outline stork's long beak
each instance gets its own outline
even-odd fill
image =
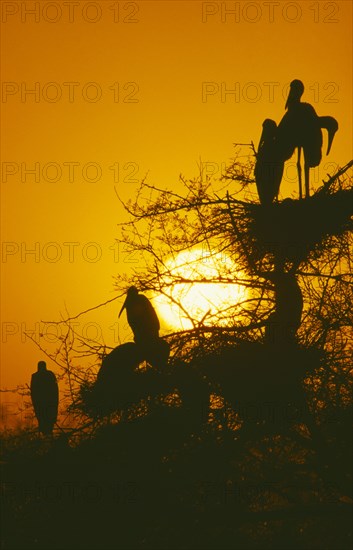
[[[328,155],[330,151],[335,134],[337,130],[335,129],[331,130],[328,130],[328,143],[326,155]]]
[[[125,301],[122,307],[118,316],[119,319],[123,311],[126,307],[126,303],[127,299],[125,299]]]

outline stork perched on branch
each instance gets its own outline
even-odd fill
[[[151,339],[155,339],[159,337],[159,332],[160,324],[157,314],[150,301],[146,296],[139,294],[138,290],[135,286],[131,286],[127,292],[127,296],[118,316],[120,317],[124,309],[126,309],[128,322],[134,334],[134,341],[138,344],[143,344],[148,343]]]
[[[285,161],[291,158],[296,148],[298,149],[298,157],[297,164],[299,188],[299,198],[303,199],[302,181],[301,154],[302,148],[304,153],[305,194],[308,198],[310,194],[309,183],[309,168],[317,166],[321,163],[323,139],[321,130],[326,129],[328,133],[328,142],[326,154],[330,152],[334,136],[338,129],[338,122],[331,116],[318,116],[313,106],[300,100],[304,90],[304,84],[299,80],[293,80],[290,85],[290,90],[286,104],[287,111],[278,125],[272,119],[266,119],[263,124],[263,129],[256,156],[255,177],[257,188],[261,204],[270,205],[278,194],[283,172]]]
[[[284,167],[284,161],[280,158],[277,141],[277,126],[276,122],[270,119],[266,119],[263,123],[263,130],[260,139],[258,149],[256,156],[255,173],[255,177],[259,198],[262,205],[269,206],[278,195]]]
[[[168,343],[159,337],[160,323],[156,312],[150,301],[146,296],[139,294],[138,290],[135,286],[131,286],[128,290],[126,299],[120,311],[119,318],[125,308],[126,309],[128,322],[134,334],[134,340],[141,350],[144,359],[157,367],[163,367],[166,363],[168,359],[170,349]]]
[[[290,85],[290,89],[286,104],[286,112],[278,126],[276,136],[276,142],[280,158],[284,161],[290,159],[296,147],[298,150],[298,157],[297,164],[299,187],[299,197],[303,198],[302,185],[301,156],[301,151],[303,148],[304,157],[305,193],[308,198],[310,194],[309,185],[309,169],[319,165],[322,157],[322,150],[323,139],[321,129],[323,128],[328,131],[328,144],[326,154],[327,156],[330,151],[335,133],[338,129],[338,123],[333,117],[327,116],[319,117],[312,105],[301,101],[301,97],[304,91],[304,84],[299,80],[293,80]]]

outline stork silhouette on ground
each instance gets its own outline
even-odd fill
[[[323,140],[321,128],[327,129],[328,135],[328,143],[326,155],[329,154],[334,136],[338,128],[338,123],[333,117],[327,116],[319,117],[311,104],[300,101],[304,91],[304,86],[302,82],[296,79],[291,82],[290,89],[286,104],[286,112],[278,126],[276,134],[276,142],[278,149],[278,154],[283,161],[289,160],[297,147],[298,151],[297,165],[299,186],[299,197],[303,198],[302,185],[301,152],[303,148],[304,157],[305,193],[308,198],[310,194],[309,185],[309,169],[319,165],[322,157],[322,152],[321,152]]]
[[[118,316],[120,317],[124,309],[126,309],[128,322],[133,332],[135,343],[139,346],[144,358],[154,366],[161,367],[167,362],[169,355],[169,344],[159,337],[160,323],[156,312],[149,299],[142,294],[139,294],[138,290],[135,286],[131,286],[127,292],[127,296]]]
[[[33,373],[31,379],[30,392],[35,414],[38,421],[38,427],[40,432],[46,435],[48,435],[52,433],[54,425],[57,419],[58,407],[58,399],[59,397],[58,386],[55,374],[51,371],[47,369],[45,361],[39,361],[38,364],[37,372]]]

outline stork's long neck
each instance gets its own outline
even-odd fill
[[[285,108],[288,110],[300,104],[301,103],[300,98],[295,97],[291,97],[289,96],[286,103]]]

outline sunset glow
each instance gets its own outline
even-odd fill
[[[172,285],[167,291],[168,295],[158,295],[154,300],[157,309],[165,324],[172,329],[190,329],[202,321],[206,325],[214,324],[216,318],[218,325],[227,324],[229,317],[229,308],[243,300],[246,296],[246,290],[238,284],[211,282],[222,276],[230,281],[236,278],[241,279],[241,275],[237,271],[236,267],[230,257],[222,253],[209,254],[199,248],[193,250],[179,253],[176,258],[167,260],[166,266],[172,275],[173,279],[168,275],[163,276],[167,289],[171,281],[177,278],[187,281]],[[203,282],[189,282],[194,280]]]
[[[199,173],[200,160],[207,176],[219,178],[234,155],[234,143],[259,143],[263,119],[270,118],[278,122],[284,114],[289,83],[296,77],[305,83],[303,100],[313,105],[319,116],[330,115],[338,120],[339,128],[331,151],[318,168],[312,169],[311,180],[314,189],[338,164],[342,166],[352,157],[352,50],[352,2],[213,2],[154,0],[131,2],[2,2],[2,129],[4,138],[1,143],[2,165],[2,344],[2,386],[10,387],[27,382],[42,353],[24,334],[28,330],[36,334],[41,320],[58,320],[66,307],[72,315],[106,301],[114,293],[113,278],[116,274],[130,275],[135,264],[124,250],[116,248],[117,224],[127,218],[115,192],[124,200],[134,199],[140,181],[147,175],[148,184],[181,192],[179,174],[191,179]],[[174,288],[172,296],[187,299],[194,318],[200,321],[209,308],[214,313],[221,303],[236,303],[239,297],[234,284],[224,288],[208,285]],[[113,346],[114,313],[107,309],[84,320],[78,328],[84,334],[84,322],[98,323],[106,342]],[[298,194],[296,164],[294,157],[286,163],[280,198]],[[166,304],[160,305],[162,317],[177,326],[191,326],[182,312],[171,311]],[[235,181],[228,186],[230,195],[240,189]],[[256,193],[255,184],[250,184],[250,191]]]

